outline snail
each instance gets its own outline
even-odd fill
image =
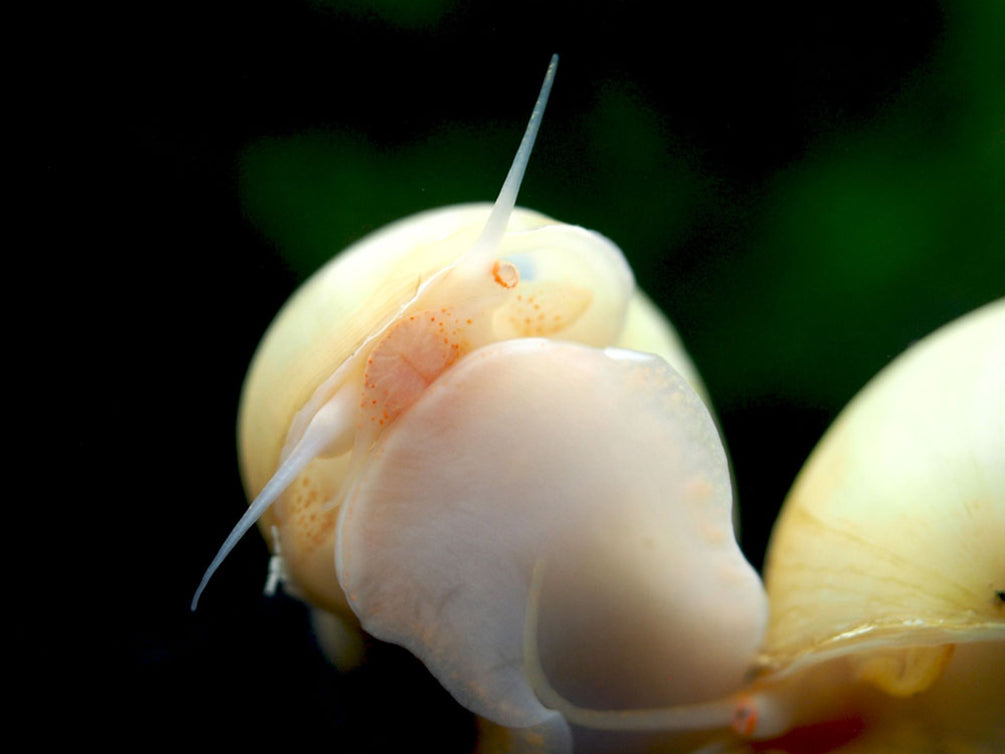
[[[302,286],[272,323],[249,368],[239,411],[239,451],[244,482],[253,501],[211,564],[192,600],[193,610],[207,582],[235,543],[257,521],[273,540],[287,588],[317,608],[322,643],[339,665],[353,662],[355,620],[370,634],[410,648],[457,699],[479,715],[511,729],[532,729],[557,741],[569,738],[564,721],[534,696],[523,663],[524,614],[535,565],[548,565],[547,589],[559,589],[572,563],[597,571],[587,541],[600,545],[607,568],[651,573],[632,603],[641,631],[657,633],[643,590],[681,591],[722,604],[753,604],[721,624],[721,642],[737,648],[693,680],[713,696],[739,682],[764,627],[763,591],[733,538],[727,462],[701,383],[667,320],[638,289],[620,249],[599,234],[513,207],[553,80],[557,59],[553,59],[513,165],[494,205],[459,206],[423,213],[388,226],[343,252]],[[660,565],[676,546],[708,559],[707,579]],[[689,527],[674,526],[659,490],[675,489],[691,507]],[[632,555],[610,549],[618,528]],[[618,582],[606,577],[592,588],[619,592]],[[561,631],[557,612],[541,611],[554,631]],[[639,678],[624,692],[639,693]],[[661,671],[653,686],[669,683]],[[633,506],[623,503],[635,486]],[[693,545],[707,540],[704,555]]]
[[[482,749],[537,752],[603,749],[611,731],[644,732],[645,742],[676,750],[740,747],[832,721],[859,720],[855,694],[831,694],[828,678],[857,693],[859,683],[906,695],[960,677],[959,658],[973,662],[971,647],[1002,653],[1001,562],[989,554],[972,571],[992,601],[962,606],[970,621],[915,625],[916,616],[872,623],[858,613],[811,625],[821,585],[797,581],[816,546],[804,537],[808,485],[842,444],[826,438],[797,484],[775,533],[764,587],[735,542],[728,460],[704,389],[672,326],[637,287],[620,249],[602,235],[514,206],[558,64],[553,58],[519,149],[495,203],[457,206],[421,213],[383,228],[337,255],[294,294],[270,326],[250,366],[239,408],[239,451],[243,480],[252,502],[202,577],[192,608],[229,551],[256,522],[272,543],[275,571],[289,592],[312,604],[319,640],[337,665],[358,661],[358,629],[411,650],[456,699],[483,720]],[[963,375],[981,382],[991,416],[1005,417],[994,383],[1001,370],[1001,306],[990,320],[999,366]],[[1000,542],[1002,485],[992,488],[975,529]],[[1002,456],[1001,434],[952,438],[984,444],[986,466]],[[873,413],[860,398],[848,414]],[[846,598],[857,610],[865,597]]]

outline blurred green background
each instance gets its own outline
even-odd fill
[[[58,70],[44,137],[60,147],[43,158],[42,175],[60,180],[56,205],[68,215],[57,241],[65,255],[70,357],[98,365],[76,460],[85,476],[115,447],[118,470],[97,520],[105,530],[142,529],[146,537],[116,539],[108,567],[126,601],[116,603],[113,654],[129,698],[115,700],[145,729],[240,743],[324,735],[340,751],[392,751],[437,736],[443,751],[464,751],[471,726],[402,652],[378,647],[367,673],[339,677],[319,663],[301,607],[290,600],[260,598],[267,556],[264,544],[250,536],[217,575],[195,617],[186,612],[191,590],[244,504],[236,467],[234,424],[241,380],[259,337],[291,290],[339,249],[392,219],[434,206],[493,199],[511,161],[552,51],[563,59],[519,203],[602,232],[622,247],[638,278],[675,324],[710,389],[734,463],[743,514],[743,547],[757,566],[782,497],[821,432],[868,378],[916,338],[1005,292],[1005,5],[997,0],[858,2],[821,5],[723,2],[684,7],[638,2],[287,1],[138,8],[95,22],[96,35],[85,35],[67,18],[53,47]],[[97,250],[80,253],[80,236]]]

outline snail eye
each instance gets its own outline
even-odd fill
[[[519,269],[511,262],[498,260],[494,263],[493,270],[493,277],[496,283],[506,289],[514,288],[520,281]]]

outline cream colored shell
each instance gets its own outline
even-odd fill
[[[793,667],[856,651],[883,685],[882,660],[870,659],[868,649],[904,646],[933,646],[1005,637],[1005,303],[1000,300],[945,327],[917,344],[880,373],[849,405],[817,446],[795,483],[774,530],[764,572],[772,612],[763,652],[765,663],[774,668]],[[938,676],[938,650],[921,656],[913,670],[919,688]]]

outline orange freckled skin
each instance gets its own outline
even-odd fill
[[[372,442],[418,399],[422,392],[446,370],[473,348],[468,336],[475,323],[472,317],[459,317],[448,306],[437,310],[412,313],[395,322],[366,358],[356,427]],[[308,601],[336,613],[350,613],[341,588],[326,593],[318,584],[332,584],[331,578],[318,579],[318,573],[330,573],[337,508],[330,505],[340,490],[323,487],[323,472],[313,473],[309,466],[293,486],[279,498],[273,512],[275,522],[280,531],[282,553],[292,580]]]
[[[301,479],[300,490],[292,490],[284,497],[281,514],[285,531],[295,532],[298,545],[296,551],[308,553],[326,542],[334,525],[334,512],[322,511],[323,497],[311,474],[307,474]]]
[[[330,570],[337,510],[327,506],[333,491],[326,486],[323,473],[308,467],[297,480],[278,500],[273,510],[275,523],[280,533],[280,545],[286,569],[297,586],[312,603],[330,611],[343,612],[349,610],[340,589],[321,593],[311,586],[319,583],[315,574]]]
[[[574,323],[589,307],[591,296],[589,292],[568,286],[560,286],[544,281],[529,280],[520,282],[521,292],[515,293],[502,310],[502,315],[518,337],[544,337],[555,336],[558,332]]]
[[[471,318],[459,319],[448,307],[436,311],[412,315],[394,325],[376,347],[368,359],[361,408],[372,424],[383,427],[391,423],[416,400],[426,387],[471,348],[465,333],[472,322]]]

